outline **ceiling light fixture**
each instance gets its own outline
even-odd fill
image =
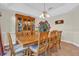
[[[44,2],[44,10],[40,16],[41,19],[45,19],[50,17],[50,16],[46,10],[46,7]]]

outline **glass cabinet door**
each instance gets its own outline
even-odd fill
[[[18,18],[18,32],[21,32],[22,30],[22,18]]]

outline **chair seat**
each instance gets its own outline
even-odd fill
[[[24,51],[26,49],[28,49],[26,48],[28,47],[24,48],[19,45],[15,45],[14,48],[15,49],[15,53],[18,53]]]
[[[38,48],[38,45],[32,45],[29,47],[33,52],[37,52]]]

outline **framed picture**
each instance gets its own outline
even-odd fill
[[[62,20],[57,20],[56,19],[55,24],[63,24],[64,22],[63,18]]]

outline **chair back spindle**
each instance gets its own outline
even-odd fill
[[[9,32],[7,33],[9,44],[9,48],[11,53],[11,57],[13,55],[15,55],[14,46],[13,45],[11,36]]]

